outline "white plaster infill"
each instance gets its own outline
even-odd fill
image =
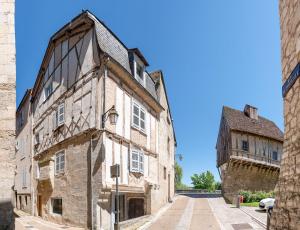
[[[179,197],[175,195],[173,199],[172,203],[168,203],[164,206],[156,213],[150,216],[147,222],[145,223],[141,226],[136,229],[137,230],[145,230],[149,228],[151,224],[158,220],[174,203],[177,199]]]

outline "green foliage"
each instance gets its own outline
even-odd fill
[[[214,187],[215,185],[215,190],[221,190],[222,189],[221,184],[221,182],[217,181],[216,180]]]
[[[258,207],[259,206],[259,202],[253,202],[249,203],[243,203],[239,204],[242,206],[253,207]]]
[[[181,184],[176,185],[176,189],[179,190],[186,190],[191,188],[186,185],[181,183]]]
[[[182,182],[181,182],[183,174],[183,171],[181,166],[176,162],[175,163],[175,185],[176,189],[179,189],[180,186],[182,186]]]
[[[242,195],[245,203],[258,202],[263,199],[267,198],[274,197],[274,193],[272,190],[271,192],[257,191],[254,192],[241,190],[239,193],[239,195]]]
[[[215,182],[213,174],[209,171],[207,171],[199,174],[195,174],[191,177],[192,183],[195,189],[205,189],[209,191],[214,191],[215,189]]]

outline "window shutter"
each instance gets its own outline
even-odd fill
[[[136,150],[132,150],[131,155],[131,171],[134,172],[139,172],[139,152]]]
[[[132,119],[133,125],[135,128],[139,128],[140,124],[140,120],[139,115],[140,115],[139,106],[135,103],[133,103],[133,108],[132,117],[133,115]]]
[[[141,152],[139,154],[139,171],[142,173],[144,173],[144,154],[145,153]]]
[[[57,124],[58,122],[58,126],[63,125],[64,123],[64,103],[63,103],[59,105],[57,113],[58,113],[57,117],[58,119]]]
[[[140,127],[144,132],[145,130],[145,112],[141,107],[140,109]]]

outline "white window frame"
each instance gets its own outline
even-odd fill
[[[143,151],[136,149],[132,149],[130,153],[130,170],[131,172],[144,174],[144,155]],[[135,154],[137,157],[137,159],[134,159],[133,155]],[[137,167],[135,167],[133,163],[136,163],[137,165]]]
[[[55,130],[59,127],[63,125],[64,125],[65,121],[65,107],[64,103],[61,103],[54,112],[53,115],[53,130]]]
[[[58,151],[55,155],[55,175],[57,175],[61,174],[65,172],[65,165],[66,159],[65,154],[65,150],[60,150],[62,151]],[[61,161],[61,157],[63,154],[63,159],[65,160]],[[62,164],[63,162],[63,166],[62,168]],[[57,166],[58,164],[58,168]]]
[[[146,115],[147,117],[146,109],[140,105],[140,104],[135,101],[133,101],[132,106],[132,127],[133,127],[141,131],[145,134],[146,134]],[[138,115],[139,113],[138,117],[134,112],[134,109],[135,107],[138,108]],[[134,122],[134,118],[137,117],[138,119],[138,124],[135,124]],[[144,128],[141,127],[141,121],[144,122]],[[144,119],[141,118],[141,113],[144,113]]]
[[[64,124],[65,122],[65,107],[64,103],[62,103],[58,106],[57,115],[57,122],[58,126],[60,126]]]

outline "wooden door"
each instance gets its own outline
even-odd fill
[[[37,200],[38,215],[38,216],[42,217],[42,196],[40,195],[38,195]]]
[[[128,218],[130,219],[139,217],[144,215],[144,199],[142,198],[133,198],[129,200],[129,201]]]

